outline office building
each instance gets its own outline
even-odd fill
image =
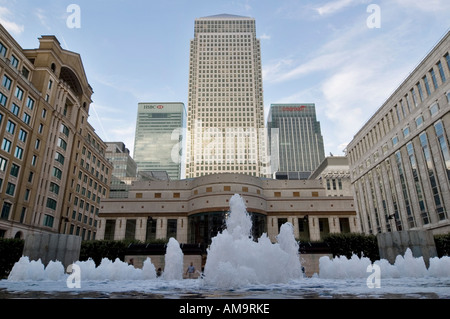
[[[264,113],[260,41],[256,37],[256,27],[254,18],[224,14],[195,19],[194,36],[190,43],[190,55],[189,78],[186,163],[186,177],[191,178],[209,174],[227,172],[247,174],[255,176],[266,176],[267,159],[266,154],[266,135],[264,121]]]
[[[60,233],[78,235],[85,239],[94,239],[96,235],[100,200],[108,196],[112,166],[105,157],[106,145],[97,135],[94,129],[88,122],[89,110],[93,91],[87,80],[80,55],[76,53],[62,49],[58,40],[53,36],[42,36],[39,40],[39,49],[23,49],[0,24],[0,77],[2,81],[0,88],[0,138],[2,142],[0,150],[0,237],[13,238],[22,238],[31,233]]]
[[[272,104],[269,113],[267,126],[269,138],[269,146],[273,173],[275,178],[280,179],[307,179],[311,173],[315,170],[324,159],[324,147],[323,138],[321,134],[320,123],[316,118],[315,104]]]
[[[128,188],[131,183],[136,180],[137,174],[137,165],[133,158],[131,157],[130,152],[123,142],[106,142],[107,147],[105,155],[108,160],[112,163],[113,167],[111,178],[109,197],[112,198],[126,198],[127,196]]]
[[[450,31],[439,42],[418,65],[387,100],[357,133],[347,148],[352,183],[362,230],[366,233],[375,233],[408,230],[430,230],[433,234],[448,233],[450,229],[449,211],[450,207],[450,77]]]
[[[327,156],[320,164],[316,169],[309,177],[311,179],[321,180],[326,190],[326,196],[337,196],[341,197],[346,196],[353,198],[353,193],[350,176],[350,171],[348,162],[348,158],[344,156]]]
[[[251,215],[253,224],[252,233],[255,239],[266,233],[271,240],[275,242],[282,224],[289,222],[293,225],[295,237],[304,241],[316,241],[322,239],[330,233],[359,232],[360,230],[352,197],[328,197],[321,180],[275,180],[234,173],[219,173],[186,180],[172,181],[142,181],[133,183],[129,190],[128,199],[102,199],[98,237],[106,239],[135,239],[143,242],[173,237],[181,243],[200,244],[208,245],[213,237],[224,228],[226,215],[229,211],[229,200],[235,194],[240,194],[245,201],[247,212]]]
[[[184,120],[185,120],[185,108],[183,103],[175,102],[177,103],[156,102],[154,103],[139,103],[138,107],[134,150],[133,157],[137,164],[139,172],[152,171],[166,171],[170,178],[176,180],[182,178],[182,152]]]

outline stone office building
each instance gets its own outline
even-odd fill
[[[106,145],[97,135],[93,127],[88,123],[89,109],[93,92],[88,82],[79,54],[62,49],[57,39],[53,36],[42,36],[39,40],[40,44],[38,49],[22,49],[7,31],[0,25],[0,126],[0,238],[22,238],[31,233],[61,233],[78,235],[85,239],[94,239],[96,234],[100,200],[108,196],[112,166],[105,158]]]
[[[328,197],[321,180],[284,180],[266,179],[243,174],[224,173],[207,175],[193,179],[174,181],[143,181],[133,183],[129,190],[128,199],[103,199],[101,205],[98,239],[136,239],[144,242],[156,239],[174,237],[181,243],[194,243],[209,244],[211,240],[224,226],[224,221],[229,210],[229,200],[235,194],[240,194],[246,202],[247,210],[253,219],[253,236],[258,239],[264,232],[274,241],[282,224],[286,222],[293,224],[295,237],[303,241],[313,241],[321,239],[329,233],[350,232],[360,232],[358,223],[352,197]]]
[[[434,234],[450,232],[450,148],[450,31],[440,41],[362,128],[358,132],[347,148],[351,176],[357,208],[362,230],[366,233],[376,233],[406,230],[430,230]]]

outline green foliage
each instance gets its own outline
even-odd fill
[[[128,247],[132,244],[141,244],[142,242],[135,240],[92,240],[88,241],[83,241],[81,245],[79,261],[85,261],[91,258],[95,263],[98,267],[104,257],[113,261],[118,258],[122,261],[124,261],[126,251]],[[152,244],[167,244],[168,239],[158,239],[151,241],[145,243]]]
[[[11,270],[15,263],[19,260],[22,255],[24,246],[24,240],[20,239],[0,239],[0,279],[7,278]]]
[[[135,243],[139,243],[139,241],[131,240],[92,240],[88,241],[83,241],[80,250],[80,254],[79,261],[85,261],[91,258],[95,263],[98,267],[104,257],[113,261],[118,258],[122,261],[124,261],[125,254],[127,247],[131,244]]]
[[[439,259],[443,256],[450,256],[450,232],[449,234],[441,235],[435,235],[434,238],[437,252]]]
[[[377,239],[375,235],[368,235],[356,233],[340,233],[338,234],[329,234],[325,239],[324,237],[324,242],[328,245],[333,256],[344,256],[350,258],[354,254],[361,258],[363,256],[369,258],[373,262],[379,259],[379,251],[378,246]]]

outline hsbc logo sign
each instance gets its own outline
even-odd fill
[[[162,105],[144,105],[143,108],[146,109],[158,109],[160,110],[164,108],[164,106]]]

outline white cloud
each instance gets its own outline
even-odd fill
[[[0,7],[0,23],[11,33],[17,35],[21,34],[24,30],[24,25],[20,25],[10,20],[13,16],[12,12],[7,8],[5,7]]]
[[[47,18],[43,9],[39,8],[37,9],[36,9],[34,13],[36,17],[37,17],[39,21],[45,28],[50,29],[50,28],[47,22]]]
[[[260,36],[261,41],[262,40],[270,40],[271,38],[271,36],[264,33]]]
[[[324,16],[333,14],[349,6],[361,3],[361,0],[338,0],[336,1],[331,1],[319,7],[316,7],[315,9],[319,15]]]
[[[422,11],[429,12],[442,12],[446,11],[450,9],[450,1],[446,0],[429,0],[425,1],[421,0],[395,0],[399,5],[405,7],[414,9],[418,9]]]

